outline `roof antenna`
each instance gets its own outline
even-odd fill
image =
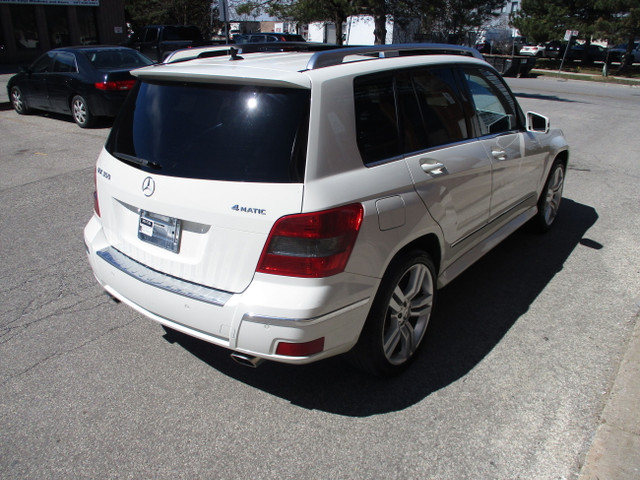
[[[239,50],[233,47],[230,47],[230,52],[231,56],[230,60],[233,61],[238,60],[242,60],[243,58],[242,56],[238,55]]]

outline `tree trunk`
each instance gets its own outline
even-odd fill
[[[336,38],[336,44],[339,45],[343,45],[343,25],[346,20],[346,18],[341,17],[337,17],[335,20]]]
[[[384,0],[377,0],[376,5],[372,8],[372,12],[374,17],[374,43],[377,45],[384,45],[386,42],[386,6]]]

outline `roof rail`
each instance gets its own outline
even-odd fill
[[[191,49],[186,49],[180,50],[171,54],[165,59],[164,63],[171,63],[182,62],[195,59],[208,58],[231,55],[231,48],[235,49],[239,54],[261,52],[287,52],[294,51],[313,52],[331,49],[344,48],[341,46],[330,44],[307,42],[257,42],[253,43],[227,44],[214,45],[209,47],[198,47]]]
[[[344,62],[344,58],[351,55],[357,55],[370,56],[373,58],[383,58],[399,56],[422,55],[445,54],[472,56],[476,58],[483,59],[482,55],[478,50],[468,47],[446,44],[433,44],[426,43],[422,44],[400,44],[347,47],[317,52],[311,57],[307,65],[307,70],[311,70],[331,66],[338,65]]]

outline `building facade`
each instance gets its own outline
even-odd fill
[[[124,8],[124,0],[0,0],[0,64],[27,64],[43,53],[53,48],[72,45],[117,44],[125,40],[127,36]]]

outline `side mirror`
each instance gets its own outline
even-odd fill
[[[548,118],[539,114],[529,111],[526,115],[526,127],[527,131],[536,132],[548,133],[550,128],[550,122]]]

